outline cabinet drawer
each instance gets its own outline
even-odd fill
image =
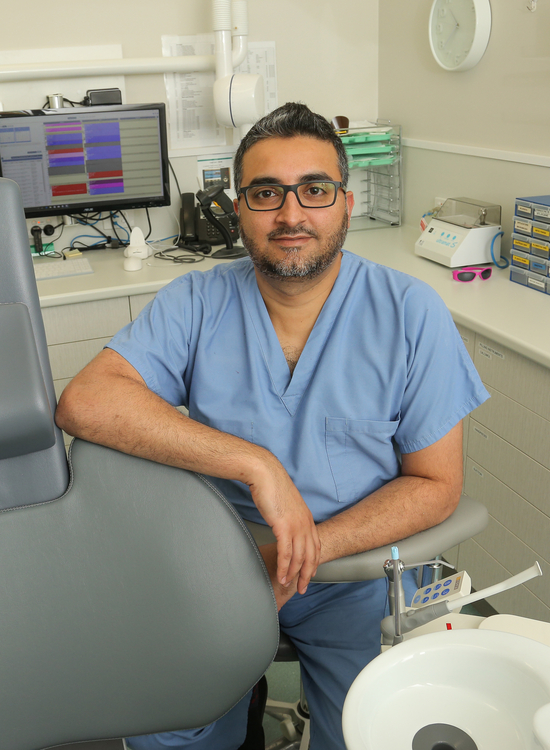
[[[149,293],[147,294],[130,296],[130,311],[131,319],[134,320],[149,302],[155,298],[156,294],[154,293]]]
[[[548,576],[550,572],[550,564],[521,541],[514,534],[490,516],[487,528],[475,537],[475,541],[499,562],[507,570],[514,575],[530,567],[538,559],[544,576],[532,579],[524,585],[543,602],[546,606],[550,606],[550,587],[548,583]]]
[[[501,345],[476,334],[476,343],[474,357],[474,363],[484,383],[496,389],[550,421],[550,370]]]
[[[542,417],[491,387],[487,386],[492,397],[475,410],[475,419],[496,434],[550,470],[550,422]]]
[[[475,343],[475,333],[470,329],[466,327],[461,324],[455,323],[459,333],[472,360],[474,359]]]
[[[489,472],[468,457],[466,467],[464,490],[466,494],[482,502],[488,509],[491,516],[508,529],[520,540],[529,546],[536,555],[550,562],[550,549],[548,543],[550,536],[550,517],[545,514],[507,486]],[[550,590],[550,584],[546,583]]]
[[[495,476],[503,483],[550,517],[550,498],[548,490],[550,483],[550,471],[539,463],[520,451],[476,421],[470,417],[468,441],[468,457]]]
[[[52,345],[94,339],[101,337],[112,336],[125,325],[130,322],[128,296],[110,299],[79,303],[48,308],[42,310],[48,345]]]
[[[96,339],[56,345],[48,347],[48,351],[54,380],[64,379],[73,377],[101,351],[106,344],[110,341],[111,336],[101,339]]]
[[[471,575],[473,587],[478,591],[508,578],[512,574],[492,556],[488,553],[474,540],[468,540],[460,545],[459,556],[459,570],[465,570]],[[546,621],[550,621],[550,608],[546,605],[525,586],[519,586],[508,591],[496,595],[488,599],[489,604],[499,612]]]

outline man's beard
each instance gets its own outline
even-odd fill
[[[291,247],[285,248],[286,257],[275,261],[270,258],[268,252],[261,249],[245,232],[241,225],[240,232],[242,242],[256,268],[264,275],[271,278],[304,279],[312,279],[323,273],[335,260],[343,246],[348,228],[348,214],[346,210],[340,227],[326,238],[320,245],[319,251],[316,255],[303,258],[301,256],[302,251],[300,247],[293,248]],[[283,236],[288,237],[294,235],[307,235],[319,240],[319,235],[313,230],[300,227],[293,228],[282,226],[267,235],[268,240]]]

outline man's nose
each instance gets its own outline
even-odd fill
[[[294,226],[304,222],[306,220],[307,216],[306,210],[301,206],[295,194],[289,191],[283,204],[280,209],[278,209],[276,218],[279,222]]]

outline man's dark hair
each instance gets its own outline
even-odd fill
[[[237,193],[241,186],[243,161],[244,154],[257,142],[272,137],[288,138],[298,136],[307,136],[323,141],[332,143],[336,151],[342,184],[346,188],[349,175],[349,170],[347,157],[343,143],[329,122],[322,116],[313,112],[303,103],[289,102],[268,114],[255,123],[241,141],[234,158],[234,178],[235,188]]]

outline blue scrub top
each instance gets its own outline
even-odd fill
[[[340,273],[310,335],[292,376],[260,293],[249,258],[217,266],[211,271],[186,273],[161,290],[138,318],[117,334],[109,344],[137,370],[150,388],[170,404],[187,406],[191,418],[269,449],[283,464],[319,523],[352,505],[400,474],[395,445],[402,454],[417,451],[441,439],[453,426],[488,397],[445,305],[432,288],[413,278],[343,251]],[[263,522],[244,483],[215,478],[211,479],[247,520]]]

